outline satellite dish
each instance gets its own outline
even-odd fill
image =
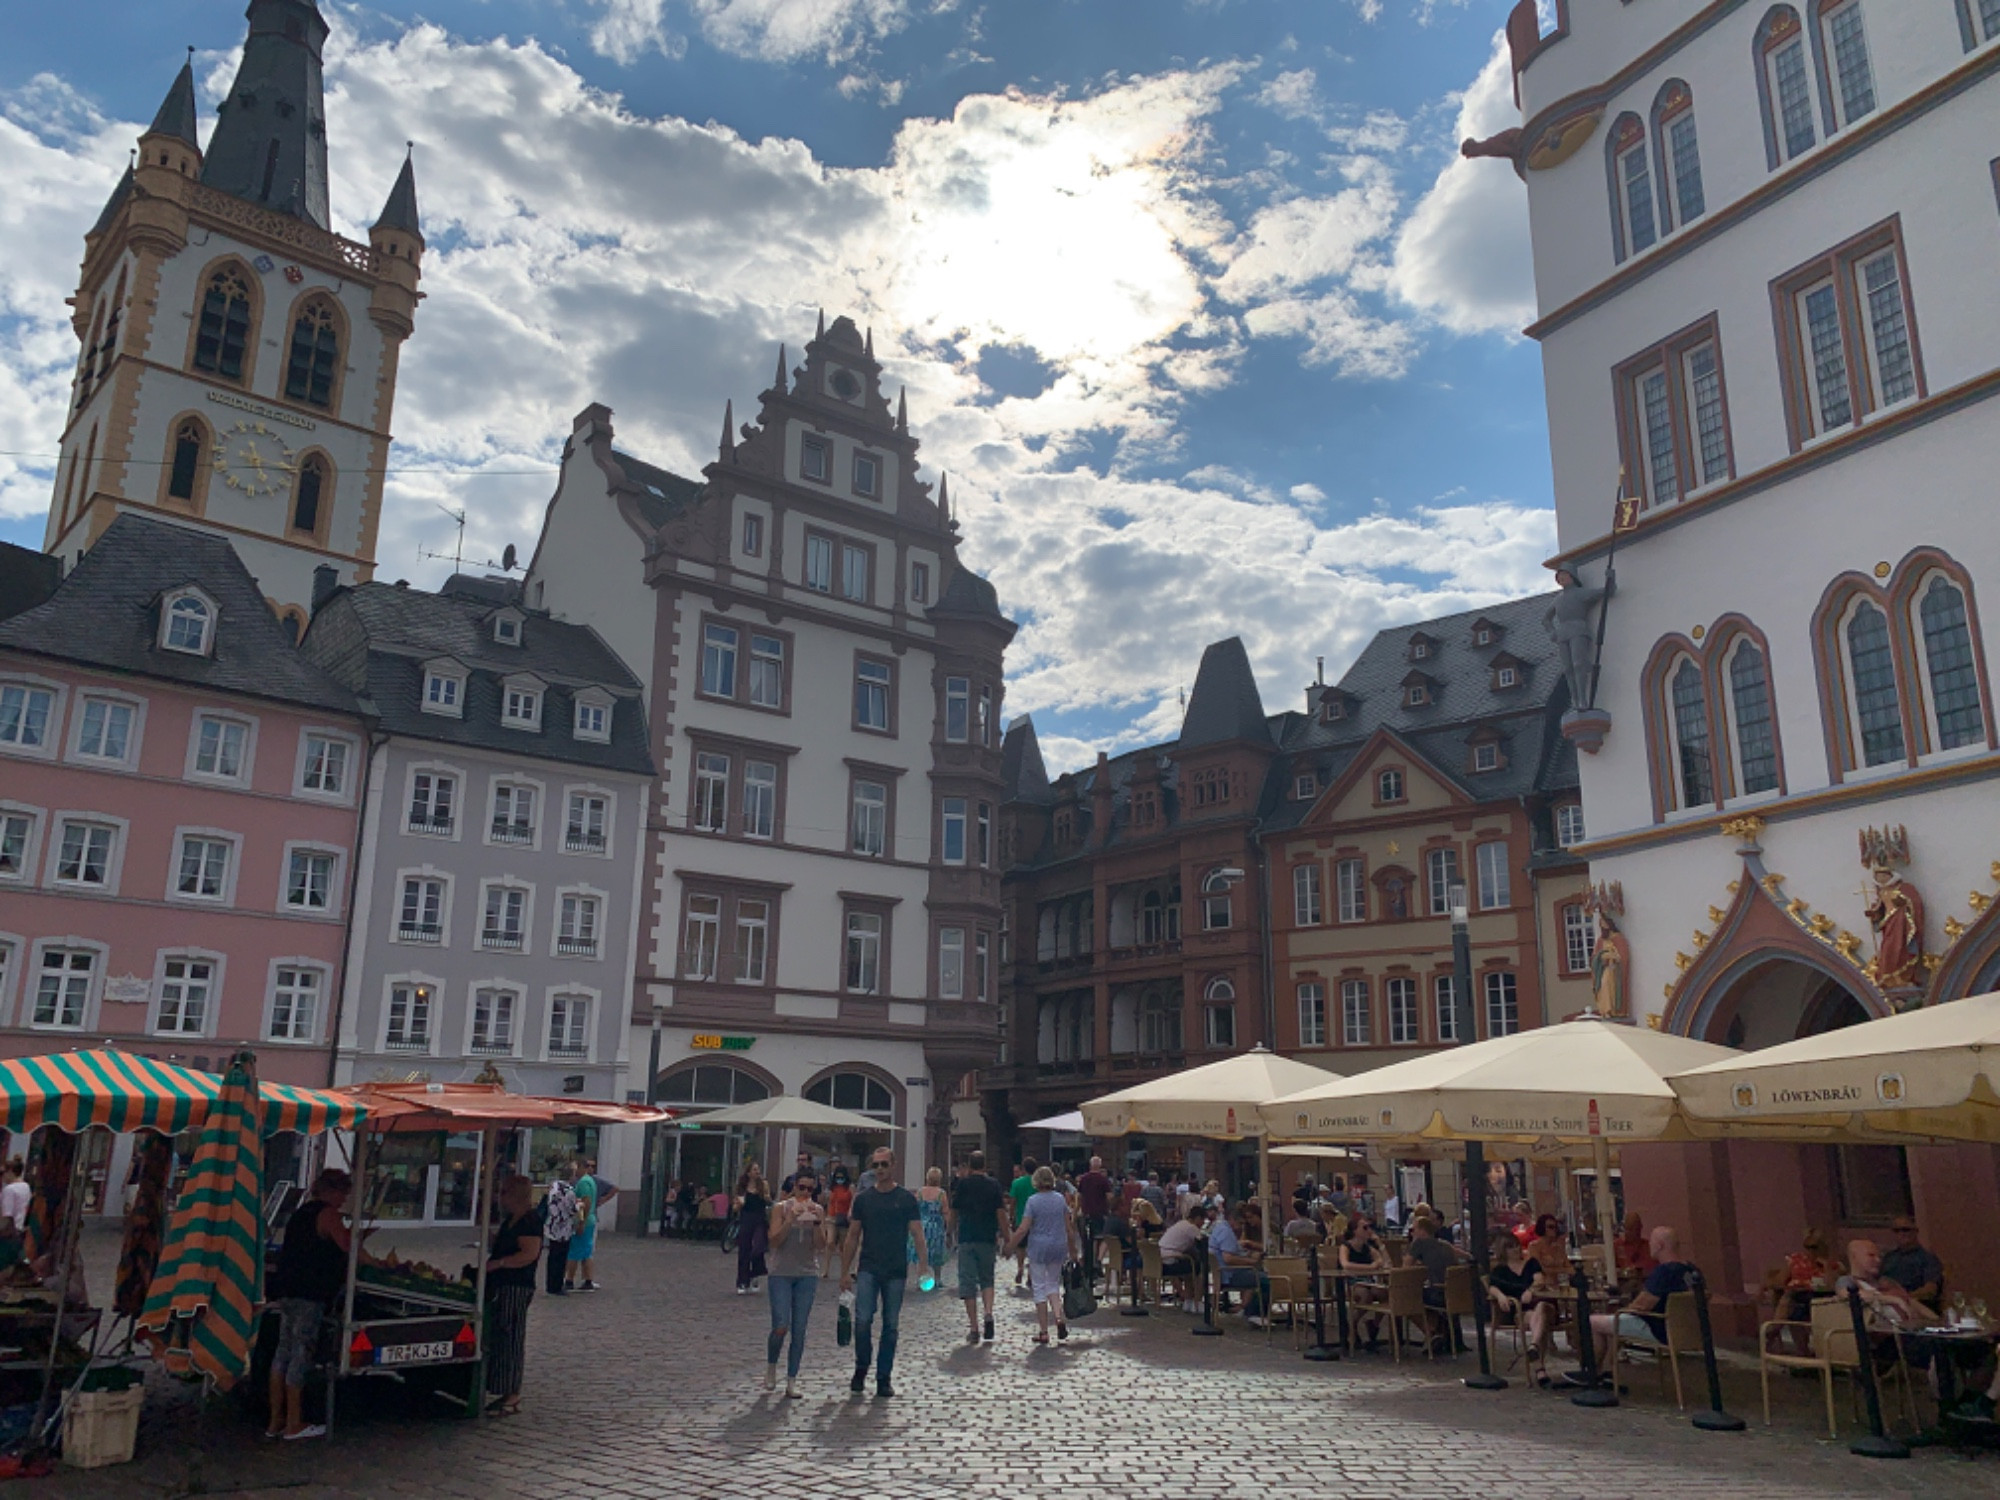
[[[516,545],[509,543],[503,550],[502,566],[504,571],[512,571],[516,566]]]

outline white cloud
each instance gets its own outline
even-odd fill
[[[816,55],[837,62],[855,55],[871,40],[899,31],[909,20],[910,0],[687,0],[707,41],[735,54],[777,62],[790,62]],[[932,8],[950,9],[948,2]]]
[[[665,0],[598,0],[603,12],[592,24],[590,35],[593,50],[621,64],[630,65],[651,50],[673,58],[684,51],[685,42],[667,29],[663,15]]]
[[[1417,335],[1376,303],[1399,207],[1385,171],[1367,159],[1343,158],[1338,192],[1223,206],[1206,125],[1248,72],[1233,63],[1114,81],[1078,98],[1013,92],[965,97],[948,118],[904,120],[880,167],[829,167],[802,144],[635,114],[536,43],[458,41],[431,25],[363,43],[336,14],[327,54],[333,202],[343,232],[360,236],[413,137],[426,232],[425,299],[402,365],[379,563],[382,577],[436,578],[417,551],[449,544],[452,529],[435,505],[466,505],[468,558],[532,543],[572,414],[593,399],[613,406],[622,446],[690,475],[711,456],[725,397],[745,416],[782,339],[796,352],[820,305],[870,324],[892,380],[905,384],[928,468],[949,468],[969,562],[991,576],[1024,627],[1010,658],[1010,711],[1122,716],[1122,739],[1171,733],[1203,644],[1241,632],[1268,687],[1302,673],[1312,654],[1354,651],[1380,623],[1498,599],[1533,586],[1550,537],[1546,515],[1500,499],[1324,524],[1324,493],[1189,459],[1180,480],[1138,478],[1176,453],[1182,404],[1231,381],[1249,337],[1297,339],[1303,359],[1358,378],[1394,377],[1414,355]],[[0,444],[46,452],[61,424],[76,343],[62,316],[81,241],[139,128],[36,100],[45,140],[0,117]],[[996,400],[977,372],[988,345],[1016,350],[1046,371],[1045,389]],[[47,468],[0,472],[0,509],[27,515],[47,505]],[[807,10],[879,29],[902,8],[828,5]],[[1053,723],[1052,763],[1090,746]],[[782,5],[754,12],[776,27]]]
[[[1521,122],[1512,98],[1512,74],[1504,34],[1496,34],[1492,56],[1461,98],[1454,134],[1454,154],[1399,232],[1390,286],[1398,295],[1457,333],[1516,332],[1534,317],[1535,303],[1525,187],[1503,160],[1463,158],[1455,153],[1457,140],[1482,139]]]
[[[1282,73],[1263,86],[1258,95],[1258,101],[1289,118],[1312,118],[1317,116],[1319,105],[1317,97],[1317,76],[1314,68],[1305,67]]]

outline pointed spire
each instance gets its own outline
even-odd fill
[[[948,474],[941,472],[938,493],[938,503],[941,529],[947,529],[952,525],[948,492]]]
[[[786,366],[786,350],[782,342],[778,352],[776,373],[773,390],[780,395],[786,394],[788,390]]]
[[[900,435],[908,435],[906,387],[901,387],[899,393],[895,423],[895,431]]]
[[[733,401],[726,399],[724,419],[719,454],[721,460],[733,463],[736,458],[735,439],[733,433]]]
[[[872,340],[872,324],[865,330],[864,351],[868,357],[872,359],[874,355]]]
[[[406,141],[406,158],[374,228],[395,230],[421,235],[417,206],[413,164],[413,143]]]
[[[228,95],[217,107],[217,120],[203,156],[202,183],[225,194],[276,211],[295,215],[325,230],[333,224],[329,213],[326,120],[321,55],[330,28],[316,7],[304,0],[251,0],[249,29]]]
[[[826,328],[826,323],[823,307],[818,312],[818,323],[817,327],[816,338],[821,339],[825,338]]]
[[[195,83],[192,67],[193,48],[189,48],[189,58],[177,75],[146,134],[172,136],[199,150]]]

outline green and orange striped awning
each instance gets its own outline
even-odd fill
[[[144,1130],[173,1134],[202,1127],[223,1086],[217,1077],[110,1047],[0,1061],[0,1127],[24,1134],[48,1123],[71,1133],[94,1126],[120,1132]],[[355,1126],[366,1117],[366,1103],[349,1095],[265,1082],[260,1088],[264,1135],[293,1131],[312,1133]]]

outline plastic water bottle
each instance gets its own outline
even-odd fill
[[[919,1281],[920,1292],[927,1293],[935,1291],[937,1284],[937,1278],[934,1271],[927,1270]]]
[[[837,1317],[837,1344],[842,1347],[847,1347],[852,1343],[853,1335],[852,1303],[851,1294],[842,1293],[839,1301]]]

